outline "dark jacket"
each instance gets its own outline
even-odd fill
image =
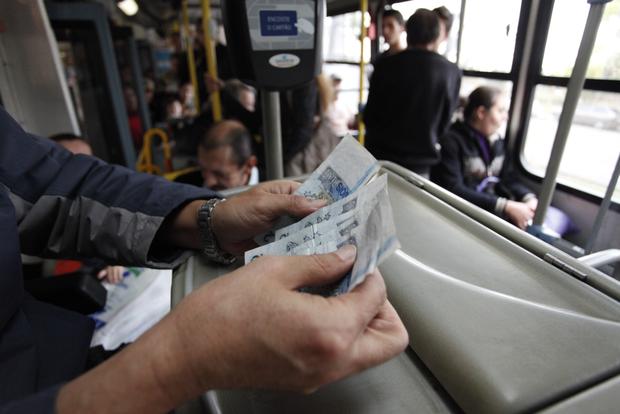
[[[436,143],[448,127],[457,105],[461,79],[461,72],[457,66],[435,52],[418,49],[409,49],[397,54],[379,59],[371,78],[368,101],[364,113],[364,120],[367,130],[367,148],[377,158],[395,162],[416,172],[427,173],[430,167],[439,161],[439,153]]]
[[[32,299],[23,289],[20,253],[53,258],[84,258],[97,256],[111,263],[141,265],[158,268],[175,266],[191,253],[158,244],[155,236],[166,216],[190,200],[211,198],[215,194],[205,189],[170,183],[160,178],[134,172],[122,167],[112,166],[92,157],[72,154],[50,141],[27,134],[0,106],[0,413],[52,413],[59,384],[69,381],[83,372],[93,327],[91,321],[84,316]]]
[[[476,205],[484,209],[501,215],[507,199],[522,201],[534,195],[527,187],[515,180],[505,160],[504,139],[498,139],[489,145],[489,157],[484,157],[484,151],[478,138],[480,134],[463,122],[456,122],[440,140],[441,150],[441,162],[432,169],[431,179],[443,187]],[[496,181],[487,177],[497,177]]]

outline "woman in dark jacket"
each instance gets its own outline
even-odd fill
[[[440,139],[441,149],[441,162],[432,170],[432,179],[443,187],[486,210],[500,215],[520,228],[524,230],[533,217],[537,204],[537,198],[529,189],[515,179],[504,166],[505,152],[503,139],[496,138],[497,132],[507,118],[507,110],[501,91],[491,87],[479,87],[470,94],[464,112],[464,121],[454,123],[446,134]]]

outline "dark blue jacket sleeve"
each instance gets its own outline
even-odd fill
[[[29,414],[33,413],[42,414],[54,414],[57,395],[62,385],[57,385],[19,400],[13,401],[4,405],[0,406],[0,414]]]
[[[137,173],[124,167],[109,165],[93,157],[72,154],[50,141],[28,134],[0,107],[0,184],[6,188],[16,211],[22,253],[40,256],[74,258],[99,257],[110,263],[141,265],[152,267],[169,267],[178,264],[188,252],[171,249],[155,249],[153,245],[156,233],[168,215],[189,201],[215,197],[214,193],[209,190],[187,185],[172,183],[155,176]],[[154,251],[166,251],[166,257],[154,257]]]

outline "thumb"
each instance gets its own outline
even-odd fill
[[[320,286],[335,282],[344,276],[351,268],[354,262],[356,255],[356,248],[352,245],[347,245],[332,253],[327,254],[303,256],[286,256],[274,257],[274,259],[281,260],[279,264],[275,266],[271,263],[267,264],[276,278],[288,288],[292,290],[309,286]]]

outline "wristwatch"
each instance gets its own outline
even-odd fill
[[[202,241],[203,254],[209,259],[218,263],[228,265],[233,263],[236,259],[236,257],[222,250],[218,245],[214,234],[212,230],[212,214],[216,205],[226,200],[214,198],[205,202],[198,210],[197,220],[201,235]]]

